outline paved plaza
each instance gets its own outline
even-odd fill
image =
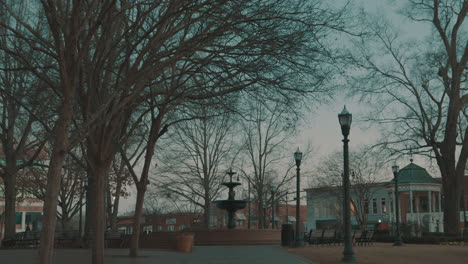
[[[107,249],[105,252],[105,263],[108,264],[229,264],[233,263],[252,264],[306,264],[314,263],[292,254],[288,253],[278,246],[197,246],[192,253],[180,253],[171,251],[151,250],[141,250],[140,257],[134,259],[128,258],[128,249]],[[21,249],[15,249],[11,250],[0,250],[0,264],[33,264],[37,263],[37,250]],[[89,250],[75,249],[58,249],[55,251],[54,264],[81,264],[90,263],[91,254]]]
[[[447,264],[464,264],[468,263],[468,246],[431,245],[424,245],[410,244],[400,247],[395,247],[388,243],[375,243],[375,245],[354,247],[356,256],[360,264]],[[343,246],[311,246],[298,249],[287,249],[288,252],[294,253],[315,262],[319,264],[338,264],[342,256]]]

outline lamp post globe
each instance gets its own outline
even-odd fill
[[[295,247],[299,247],[303,245],[303,241],[300,236],[300,167],[302,159],[302,154],[303,154],[298,147],[295,153],[294,152],[294,157],[296,164],[296,173],[297,171],[296,180],[297,178],[296,187],[296,218]]]
[[[352,121],[352,114],[347,111],[347,110],[345,105],[342,112],[338,114],[338,118],[342,133],[344,137],[343,142],[344,167],[343,180],[343,194],[344,236],[344,246],[342,262],[349,263],[353,263],[357,262],[354,253],[352,246],[351,225],[350,191],[349,168],[349,149],[348,145],[349,141],[348,137]]]
[[[405,244],[402,241],[400,229],[400,225],[399,204],[398,180],[399,168],[400,167],[396,164],[395,163],[392,167],[392,171],[394,176],[394,187],[395,195],[394,193],[395,199],[395,209],[396,229],[394,246],[401,246]]]

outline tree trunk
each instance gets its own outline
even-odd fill
[[[52,262],[52,258],[54,246],[54,237],[56,222],[56,214],[61,182],[61,173],[65,158],[68,151],[68,132],[72,117],[72,102],[70,99],[70,95],[65,94],[59,110],[60,115],[54,131],[55,139],[49,165],[49,168],[47,178],[47,187],[45,197],[43,212],[43,224],[40,241],[39,254],[39,259],[41,264],[48,264]]]
[[[95,163],[96,165],[95,169],[92,176],[94,180],[94,199],[92,203],[92,211],[93,213],[91,217],[94,229],[93,236],[92,261],[93,264],[104,264],[104,244],[105,222],[105,196],[106,190],[105,179],[107,175],[107,171],[108,167],[107,164],[99,164]]]
[[[449,147],[445,146],[441,149],[442,157],[437,158],[437,162],[439,166],[443,183],[444,207],[443,213],[444,215],[444,233],[457,236],[460,235],[460,198],[462,187],[462,179],[461,175],[457,175],[456,170],[454,155],[450,155]]]
[[[16,190],[16,172],[8,171],[8,169],[4,178],[5,203],[5,237],[12,237],[16,232],[16,195],[17,197]]]
[[[67,216],[64,216],[62,213],[62,217],[60,222],[61,222],[62,229],[63,231],[67,231],[71,230],[70,223],[71,219],[70,219],[67,214]]]
[[[209,229],[210,225],[210,218],[211,210],[211,206],[210,202],[208,198],[205,198],[204,211],[204,223],[206,229]]]
[[[455,177],[445,177],[443,186],[444,200],[444,208],[443,212],[444,216],[444,232],[449,235],[460,235],[460,190],[459,185],[457,185]]]
[[[145,184],[144,182],[142,183],[138,183],[137,185],[137,196],[135,210],[135,218],[133,234],[131,239],[130,250],[130,257],[134,257],[138,256],[139,246],[140,229],[142,213],[143,209],[144,197],[146,189],[145,186],[142,188],[138,185]]]
[[[92,169],[88,168],[88,181],[86,189],[86,196],[85,213],[86,211],[85,218],[84,239],[86,247],[89,247],[89,244],[86,244],[92,239],[92,235],[94,231],[94,226],[92,218],[93,202],[95,199],[95,192],[94,190],[95,186],[91,170]]]
[[[263,199],[259,199],[258,205],[257,206],[258,216],[257,220],[258,224],[258,229],[264,229],[264,214],[263,203]]]

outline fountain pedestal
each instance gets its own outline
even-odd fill
[[[229,188],[228,196],[228,200],[221,200],[213,201],[217,206],[218,208],[226,210],[228,213],[228,229],[235,229],[235,224],[234,217],[235,213],[237,210],[245,208],[246,204],[251,201],[243,200],[235,200],[235,193],[234,188],[242,184],[239,182],[233,182],[232,180],[232,176],[236,173],[231,170],[226,173],[230,176],[230,181],[228,182],[224,182],[221,184]]]

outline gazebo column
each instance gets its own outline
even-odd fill
[[[429,202],[429,213],[432,213],[432,191],[428,191],[427,193]]]
[[[429,227],[429,232],[433,232],[433,223],[432,208],[433,204],[432,203],[432,191],[429,190],[428,193],[429,210],[429,212],[431,219],[430,217],[430,222],[428,223]]]
[[[441,193],[439,190],[438,195],[438,212],[442,212],[441,205]]]
[[[413,218],[414,211],[413,208],[413,191],[411,190],[409,190],[409,203],[410,207],[411,221],[415,220]],[[409,222],[410,219],[407,219],[406,222]]]
[[[409,192],[410,195],[409,196],[410,212],[412,214],[414,213],[413,206],[413,192],[411,189]]]
[[[420,194],[416,192],[415,196],[415,200],[416,214],[417,222],[418,226],[421,226],[420,217],[420,204],[419,200],[420,198]]]

